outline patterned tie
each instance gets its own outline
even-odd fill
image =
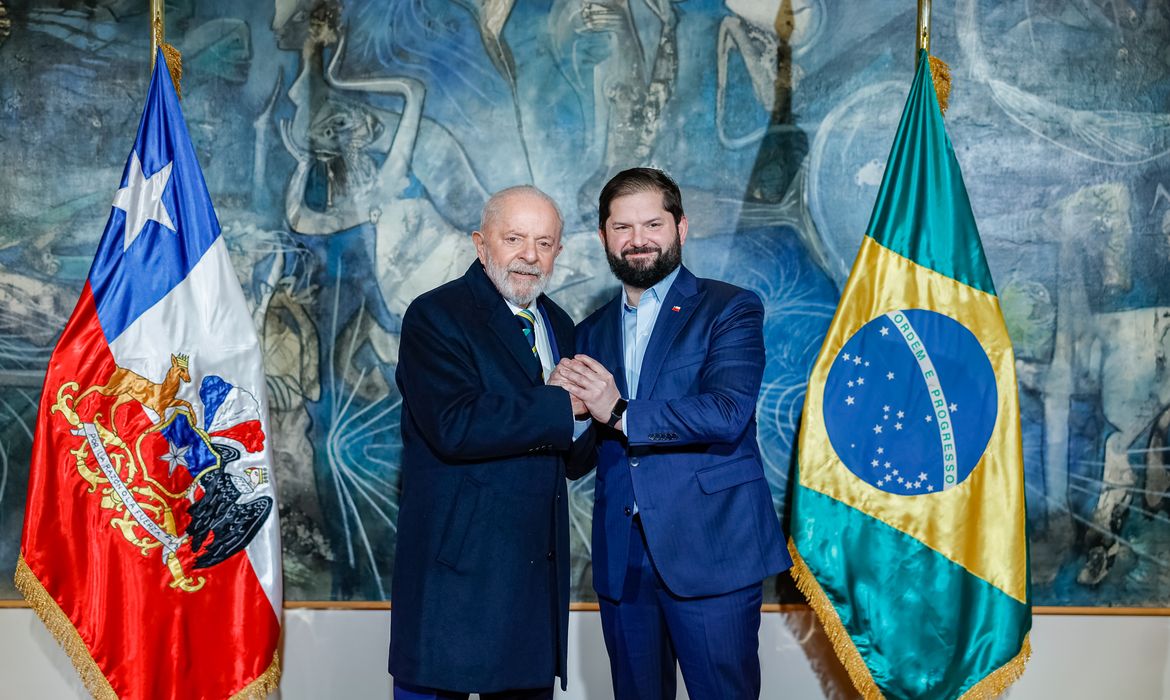
[[[530,309],[522,309],[515,314],[534,355],[537,359],[538,363],[542,365],[537,349],[535,327],[535,315]],[[543,380],[543,365],[541,371],[541,376]]]

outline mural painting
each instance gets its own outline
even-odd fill
[[[394,570],[400,407],[394,377],[400,316],[414,296],[462,273],[474,257],[469,234],[490,191],[531,182],[556,197],[566,216],[565,243],[551,295],[579,320],[616,292],[596,235],[596,197],[602,183],[621,168],[649,163],[665,169],[680,182],[691,227],[684,261],[698,273],[752,288],[766,301],[768,364],[758,408],[759,433],[777,511],[782,518],[804,383],[864,231],[914,67],[915,3],[831,3],[824,0],[274,0],[273,4],[180,0],[167,3],[167,37],[184,56],[184,111],[261,338],[267,367],[285,556],[286,594],[290,600],[385,600]],[[955,84],[947,119],[1008,320],[1020,377],[1035,602],[1041,605],[1170,606],[1170,260],[1170,1],[1150,0],[1016,3],[964,0],[935,8],[933,51],[951,64]],[[45,364],[79,292],[121,172],[148,77],[145,2],[4,0],[0,9],[0,292],[0,597],[17,598],[10,579],[18,551],[32,434]],[[591,601],[589,537],[593,484],[590,476],[571,485],[574,600]],[[786,576],[768,587],[769,600],[795,600]]]

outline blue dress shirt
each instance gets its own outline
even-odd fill
[[[629,393],[628,400],[637,398],[637,389],[645,353],[664,300],[679,273],[677,268],[641,295],[637,307],[633,307],[628,304],[624,289],[620,292],[623,324],[623,359],[626,383]],[[622,432],[628,434],[630,411],[627,409],[622,422]]]

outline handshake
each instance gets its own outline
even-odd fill
[[[602,364],[585,354],[579,354],[572,358],[562,358],[547,380],[548,385],[559,386],[569,393],[574,417],[583,420],[588,414],[601,423],[605,423],[611,418],[611,412],[621,397],[613,376]]]

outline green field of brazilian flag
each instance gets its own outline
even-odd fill
[[[1031,625],[1021,433],[1013,352],[963,181],[937,102],[927,52],[920,51],[916,76],[898,128],[870,223],[809,382],[799,438],[790,540],[796,581],[817,613],[857,689],[866,697],[929,699],[995,697],[1018,677],[1030,652],[1028,636]]]

